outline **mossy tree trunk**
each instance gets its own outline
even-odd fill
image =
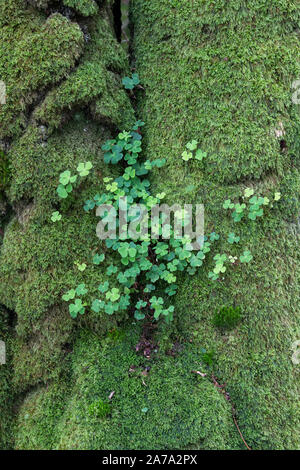
[[[221,234],[216,252],[228,254],[227,234],[234,231],[241,237],[240,248],[229,250],[237,257],[243,249],[249,249],[255,258],[248,267],[236,266],[228,269],[221,281],[208,282],[206,269],[192,280],[185,277],[177,297],[176,322],[183,335],[194,334],[197,345],[216,351],[215,373],[226,384],[236,408],[240,427],[249,445],[255,448],[299,448],[299,367],[291,362],[293,342],[299,339],[299,304],[300,282],[299,259],[300,117],[299,106],[292,102],[292,83],[300,77],[299,50],[299,4],[295,1],[237,0],[195,1],[169,0],[133,0],[131,18],[134,31],[133,47],[136,63],[145,92],[139,99],[139,117],[146,121],[146,158],[167,158],[167,165],[154,176],[152,185],[158,193],[164,191],[169,203],[205,203],[205,231]],[[258,194],[281,192],[282,199],[278,207],[258,222],[246,221],[236,225],[222,206],[225,199],[238,200],[248,186]],[[241,325],[233,333],[221,334],[212,325],[212,316],[223,304],[240,306],[244,317]],[[184,163],[180,157],[186,143],[194,139],[198,140],[200,148],[208,154],[205,163],[193,162]]]

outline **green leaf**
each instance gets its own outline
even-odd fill
[[[94,209],[95,205],[96,205],[95,201],[91,200],[87,200],[86,202],[85,200],[84,210],[87,212],[93,209]]]
[[[198,142],[196,140],[192,140],[192,141],[187,143],[186,146],[187,149],[191,151],[195,150],[197,148]]]
[[[212,280],[217,280],[219,278],[218,274],[215,273],[210,271],[208,274],[208,277]]]
[[[88,294],[88,289],[85,288],[85,284],[84,283],[79,285],[78,285],[76,289],[76,293],[78,296],[85,295],[87,292]]]
[[[68,170],[67,170],[60,174],[59,181],[63,186],[65,186],[70,183],[71,176],[71,172]]]
[[[279,192],[275,192],[274,197],[274,201],[276,201],[280,200],[281,197],[281,193]]]
[[[104,308],[105,304],[103,301],[96,299],[95,299],[92,304],[91,308],[95,313],[99,313],[101,309],[102,310]]]
[[[65,188],[66,187],[61,184],[57,187],[57,190],[56,190],[60,198],[64,199],[68,197],[68,193]]]
[[[210,241],[213,241],[211,242],[219,240],[220,236],[214,232],[213,231],[210,235]]]
[[[75,289],[72,289],[70,290],[62,296],[62,298],[64,301],[68,301],[74,299],[76,294],[76,293]]]
[[[143,320],[145,318],[145,314],[142,313],[137,310],[136,310],[134,314],[134,318],[137,320]]]
[[[185,161],[189,161],[192,157],[192,153],[190,152],[184,151],[181,156],[183,157],[181,158]]]
[[[223,203],[223,208],[226,209],[231,209],[235,206],[234,205],[231,201],[232,200],[228,199]]]
[[[81,263],[81,264],[77,262],[73,263],[77,266],[78,270],[82,272],[86,269],[87,265],[85,263]]]
[[[106,272],[108,276],[112,276],[111,275],[116,273],[118,270],[118,268],[112,264],[107,268]]]
[[[238,243],[240,239],[240,237],[235,235],[235,234],[236,233],[232,232],[228,234],[228,237],[227,241],[231,244]]]
[[[106,304],[105,307],[105,313],[110,314],[108,315],[112,315],[115,311],[114,305],[110,302]]]
[[[203,150],[198,149],[195,154],[195,156],[196,160],[201,161],[205,158],[206,158],[207,154],[208,153],[201,151]]]
[[[109,290],[106,294],[106,298],[112,302],[116,302],[120,297],[120,292],[118,288],[112,288],[110,292]]]
[[[109,288],[109,283],[110,282],[106,281],[104,283],[99,285],[98,290],[102,293],[108,292],[107,291]]]
[[[100,254],[95,254],[93,258],[93,264],[98,265],[102,262],[104,261],[105,257],[105,255],[104,254],[98,255]]]
[[[87,162],[82,162],[78,164],[77,171],[81,177],[83,177],[87,176],[90,172],[90,171],[93,167],[92,163],[89,161]]]
[[[243,254],[243,255],[240,256],[240,259],[241,263],[249,263],[253,258],[253,257],[250,251],[249,250],[245,250]]]
[[[250,188],[246,188],[244,192],[244,196],[247,198],[251,197],[254,193],[254,189]]]
[[[69,305],[69,311],[72,318],[76,318],[78,314],[84,314],[85,310],[85,309],[82,303],[81,299],[76,299],[74,303]]]

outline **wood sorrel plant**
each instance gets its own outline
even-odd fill
[[[189,240],[185,237],[178,239],[170,226],[170,237],[167,241],[161,237],[163,224],[158,223],[158,238],[152,238],[148,235],[128,241],[127,234],[121,231],[113,239],[107,238],[105,241],[106,247],[118,253],[120,260],[118,266],[111,264],[106,270],[107,277],[116,276],[117,286],[107,281],[97,287],[99,294],[89,306],[81,299],[88,293],[84,283],[71,290],[62,295],[63,300],[69,302],[69,312],[73,318],[85,313],[87,306],[97,313],[103,311],[109,315],[125,310],[134,304],[134,316],[136,320],[157,320],[163,317],[167,323],[173,320],[174,308],[171,299],[176,293],[178,287],[176,283],[178,272],[184,271],[192,276],[201,268],[213,244],[218,242],[220,236],[214,232],[204,238],[204,242],[200,250],[193,252]],[[117,217],[116,225],[121,226],[118,217],[120,207],[125,196],[129,205],[142,204],[150,212],[153,206],[159,204],[164,197],[165,193],[150,195],[150,183],[146,176],[154,167],[161,168],[165,163],[165,159],[161,159],[141,161],[139,157],[142,150],[140,129],[145,123],[141,121],[137,121],[131,131],[120,132],[116,139],[108,140],[102,147],[105,163],[115,165],[122,161],[123,174],[117,178],[104,178],[106,192],[97,195],[84,203],[84,211],[88,212],[104,205],[112,207],[113,215],[107,210],[105,214],[107,222],[112,217]],[[232,202],[228,198],[223,205],[223,209],[233,209],[232,216],[235,222],[240,222],[248,209],[248,218],[253,220],[263,215],[262,207],[271,206],[269,198],[255,196],[252,188],[246,188],[242,202]],[[83,162],[78,165],[76,176],[67,170],[60,174],[57,192],[60,198],[65,199],[79,183],[81,179],[87,177],[92,168],[92,162]],[[211,280],[216,281],[226,272],[227,266],[239,263],[249,263],[253,258],[250,251],[244,247],[239,259],[227,253],[216,253],[214,257],[215,266],[208,276]],[[239,243],[240,237],[232,232],[225,237],[229,246]],[[94,265],[100,265],[106,259],[103,253],[94,255],[91,261]],[[50,216],[54,224],[61,220],[61,214],[57,211]],[[128,222],[134,221],[138,215],[128,212]],[[280,198],[280,193],[275,193],[274,202]],[[197,146],[197,142],[192,140],[193,151]],[[83,270],[79,262],[75,261],[79,270]]]

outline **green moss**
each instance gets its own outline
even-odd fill
[[[101,337],[116,326],[116,319],[105,315],[101,316],[91,312],[76,323],[70,317],[66,303],[62,302],[61,294],[84,281],[89,289],[89,301],[96,296],[97,285],[107,279],[104,270],[91,264],[93,252],[104,250],[95,233],[97,218],[83,211],[83,202],[101,189],[102,177],[107,175],[108,170],[103,164],[102,143],[112,135],[103,125],[104,119],[96,125],[90,114],[98,100],[105,104],[105,123],[110,127],[131,125],[134,117],[130,102],[121,84],[121,76],[127,69],[127,57],[115,39],[107,5],[86,22],[91,39],[85,44],[79,25],[58,14],[49,17],[19,0],[11,0],[0,5],[0,75],[7,85],[8,101],[0,110],[1,138],[10,138],[7,156],[11,169],[11,186],[7,190],[9,201],[14,207],[0,248],[1,268],[0,301],[17,314],[16,336],[10,348],[10,366],[1,366],[1,418],[1,447],[11,447],[14,436],[16,448],[52,448],[55,437],[53,431],[67,396],[65,389],[69,360],[79,326],[88,326]],[[74,170],[80,161],[92,160],[96,171],[80,187],[77,197],[60,208],[63,215],[62,223],[56,224],[50,221],[51,213],[61,205],[56,190],[60,172],[68,168]],[[118,109],[112,102],[111,119],[109,115],[109,103],[115,93],[123,107]],[[88,267],[82,276],[74,262],[86,260]],[[17,431],[15,436],[11,420],[17,416]],[[48,2],[33,2],[37,7],[46,8]],[[23,428],[29,432],[28,440]],[[8,337],[12,339],[12,334],[9,330]],[[112,261],[107,255],[108,264]]]
[[[55,128],[60,126],[74,110],[85,107],[89,107],[94,117],[102,123],[122,129],[130,127],[134,121],[134,114],[128,97],[122,86],[119,74],[126,70],[127,64],[125,54],[114,38],[109,23],[109,19],[104,12],[104,16],[98,16],[89,23],[89,31],[90,39],[86,47],[84,57],[78,67],[57,87],[52,89],[46,96],[45,100],[35,109],[34,116],[36,122],[46,124],[50,133]]]
[[[149,364],[142,357],[136,355],[134,347],[138,339],[138,332],[134,333],[129,326],[122,342],[116,343],[108,339],[100,343],[97,337],[87,332],[82,334],[74,349],[73,358],[73,382],[72,397],[58,426],[60,437],[57,447],[61,449],[171,449],[228,448],[229,442],[236,446],[235,434],[230,407],[224,398],[210,382],[191,373],[199,364],[197,353],[189,348],[175,359],[169,356],[161,356]],[[98,400],[106,401],[113,390],[115,392],[111,401],[111,415],[105,419],[90,415],[88,411],[91,404]],[[142,373],[148,364],[151,369],[146,378]],[[143,413],[142,408],[148,408],[147,413]]]
[[[95,0],[63,0],[63,4],[66,6],[74,8],[76,12],[80,13],[84,16],[88,16],[95,15],[98,11],[98,6]]]
[[[9,163],[3,151],[0,150],[0,192],[7,188],[9,182],[10,176],[10,170]]]
[[[44,388],[39,388],[29,393],[20,407],[16,424],[16,435],[14,448],[18,450],[30,449],[35,450],[52,450],[57,438],[56,430],[56,426],[63,413],[65,403],[68,397],[68,390],[63,381],[57,383],[48,385]]]
[[[7,95],[6,105],[1,106],[0,113],[1,131],[0,138],[9,137],[19,134],[26,124],[28,118],[27,113],[30,107],[46,88],[64,78],[75,64],[82,51],[83,45],[83,35],[78,25],[59,14],[55,14],[46,19],[41,15],[35,15],[31,9],[26,7],[22,1],[14,0],[15,9],[10,10],[9,5],[1,6],[0,14],[1,18],[5,18],[5,24],[1,27],[0,40],[0,76],[6,85]]]
[[[215,314],[213,318],[213,322],[214,326],[225,329],[231,329],[238,325],[241,319],[241,311],[240,307],[228,306],[223,306],[223,307],[215,312]]]

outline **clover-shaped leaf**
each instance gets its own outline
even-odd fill
[[[204,152],[200,149],[198,149],[195,154],[195,159],[199,161],[202,161],[205,157],[206,159],[207,154],[208,153]]]
[[[112,302],[116,302],[120,297],[120,292],[118,288],[112,288],[110,292],[109,290],[106,294],[106,298]]]
[[[191,151],[195,150],[197,148],[198,142],[196,140],[192,140],[192,141],[187,143],[186,146],[187,149]]]
[[[232,232],[228,234],[228,237],[227,241],[231,244],[238,243],[240,239],[240,237],[235,235],[235,234],[236,233]]]
[[[85,311],[85,308],[83,304],[82,303],[81,299],[76,299],[74,303],[69,305],[69,312],[72,318],[76,318],[78,314],[78,313],[82,315]]]
[[[68,192],[65,186],[61,184],[57,187],[57,190],[56,190],[60,198],[64,199],[68,197]]]
[[[108,315],[112,315],[115,312],[117,307],[115,309],[115,307],[112,302],[108,302],[110,303],[105,304],[105,313],[110,314]]]
[[[77,267],[79,271],[83,272],[87,267],[86,263],[80,263],[75,261],[74,263]]]
[[[140,300],[136,303],[136,309],[141,309],[145,307],[146,307],[147,303],[146,301]]]
[[[253,257],[250,251],[249,250],[245,250],[243,254],[243,255],[240,256],[240,259],[241,263],[249,263],[253,258]]]
[[[69,170],[67,170],[60,174],[59,181],[61,184],[65,186],[70,183],[71,173]]]
[[[246,207],[246,204],[243,203],[243,204],[236,203],[234,207],[235,207],[235,211],[238,215],[239,214],[243,213],[243,211]]]
[[[104,261],[105,257],[105,255],[103,254],[95,254],[93,258],[93,264],[98,265],[102,262]]]
[[[223,208],[226,209],[231,209],[235,206],[234,205],[231,201],[232,200],[228,199],[223,203]]]
[[[125,77],[122,79],[122,83],[126,89],[132,90],[135,86],[139,84],[139,77],[137,73],[133,73],[131,78],[129,77]]]
[[[212,280],[217,280],[219,278],[218,274],[215,273],[211,271],[208,273],[208,277]]]
[[[90,171],[93,167],[92,163],[89,161],[87,162],[82,162],[78,164],[77,171],[81,177],[87,176],[90,172]]]
[[[226,267],[222,264],[216,264],[215,269],[214,267],[213,271],[216,275],[220,273],[224,273],[226,271]]]
[[[253,210],[249,212],[248,217],[248,218],[252,220],[256,220],[257,217],[259,217],[263,216],[263,209],[258,209],[260,210]]]
[[[169,286],[165,289],[165,293],[169,296],[172,296],[176,294],[177,290],[177,287],[179,287],[175,284],[173,284]]]
[[[95,313],[99,313],[101,309],[102,310],[104,308],[105,304],[104,302],[98,299],[95,299],[92,304],[91,308]]]
[[[140,310],[135,310],[134,317],[137,320],[143,320],[145,318],[145,314],[139,311]]]
[[[107,291],[109,288],[109,283],[110,282],[106,281],[104,283],[99,285],[98,290],[102,293],[108,292]]]
[[[276,201],[280,200],[281,197],[281,193],[279,192],[275,192],[274,197],[274,201]]]
[[[220,237],[217,233],[213,232],[210,234],[210,241],[213,241],[211,242],[219,240]]]
[[[225,254],[216,254],[213,259],[215,260],[217,264],[223,264],[227,259],[227,255]]]
[[[141,127],[145,125],[145,124],[146,123],[140,120],[139,120],[137,121],[136,121],[133,127],[133,130],[138,130],[140,126]]]
[[[96,204],[96,202],[92,200],[87,200],[86,202],[85,200],[84,210],[87,212],[93,209],[94,209],[94,208]]]
[[[146,284],[146,288],[145,286],[144,291],[146,293],[150,293],[150,292],[155,290],[155,286],[152,284]]]
[[[181,156],[183,157],[181,158],[185,161],[190,161],[188,160],[192,159],[192,153],[190,152],[184,151]]]
[[[107,268],[106,272],[108,276],[112,276],[111,275],[116,273],[118,269],[117,267],[112,264]]]
[[[244,192],[244,196],[247,198],[251,197],[254,193],[254,189],[252,188],[246,188]]]
[[[83,283],[79,285],[78,285],[76,289],[76,294],[79,296],[85,295],[88,291],[88,288],[87,290],[84,283]]]
[[[128,132],[124,130],[124,131],[118,134],[118,138],[121,140],[129,141],[127,140],[129,140],[131,136],[130,132]]]
[[[62,299],[65,301],[73,300],[75,297],[76,293],[75,289],[72,289],[70,290],[62,296]]]

